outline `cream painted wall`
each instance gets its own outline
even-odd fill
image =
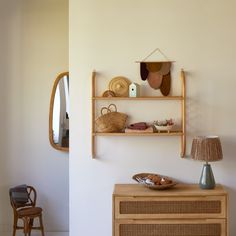
[[[38,1],[22,0],[0,0],[0,24],[1,28],[0,57],[1,76],[0,99],[1,110],[0,123],[1,130],[0,141],[0,179],[0,230],[7,230],[12,228],[12,212],[9,201],[8,192],[9,187],[24,183],[35,186],[38,192],[38,204],[44,208],[44,223],[47,231],[69,231],[69,164],[68,153],[63,153],[53,149],[49,144],[48,131],[49,104],[51,91],[55,78],[60,72],[68,70],[68,0],[42,0]]]
[[[236,235],[236,226],[232,223],[236,215],[236,204],[232,201],[236,198],[235,169],[236,137],[234,125],[236,117],[234,102],[236,98],[235,92],[236,82],[235,60],[236,50],[235,44],[236,38],[236,30],[234,24],[236,20],[235,10],[236,2],[232,0],[191,0],[166,1],[154,0],[145,1],[137,0],[124,1],[106,0],[95,1],[70,0],[70,54],[71,92],[71,112],[72,116],[71,127],[70,178],[70,235],[95,235],[110,236],[112,227],[112,192],[114,183],[130,183],[132,174],[139,172],[155,172],[165,174],[187,183],[197,183],[203,163],[193,161],[188,158],[183,159],[179,158],[180,146],[178,138],[138,137],[99,137],[97,143],[97,159],[91,160],[91,73],[94,68],[99,72],[99,80],[107,81],[116,75],[124,75],[132,80],[141,83],[138,65],[133,62],[141,59],[158,46],[174,61],[172,94],[179,94],[178,73],[182,66],[187,72],[187,152],[189,152],[193,135],[214,134],[221,136],[224,154],[224,160],[212,165],[217,182],[225,185],[230,195],[230,235]],[[145,102],[137,104],[134,102],[120,103],[118,108],[122,111],[131,111],[137,114],[142,111],[144,119],[155,119],[159,115],[178,116],[176,106],[168,103]],[[154,109],[156,113],[148,115]],[[173,114],[168,113],[173,107]],[[158,58],[157,54],[152,58]]]

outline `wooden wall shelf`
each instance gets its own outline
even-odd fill
[[[181,85],[182,89],[181,96],[152,96],[130,97],[106,97],[96,96],[96,73],[97,72],[93,71],[92,76],[92,128],[91,138],[92,144],[92,158],[95,158],[96,156],[95,141],[97,136],[141,136],[139,137],[148,136],[180,136],[181,142],[181,151],[180,156],[183,157],[185,156],[186,148],[186,96],[185,75],[184,71],[182,68],[180,75]],[[128,100],[132,101],[149,100],[161,100],[159,101],[166,100],[176,100],[181,102],[181,127],[179,131],[162,132],[146,133],[100,133],[95,131],[95,121],[96,117],[95,116],[96,114],[95,110],[96,106],[96,101],[98,101],[99,100],[107,101],[111,100],[113,101]]]

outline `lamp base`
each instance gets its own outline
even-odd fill
[[[203,189],[214,189],[215,187],[215,183],[214,176],[212,171],[211,166],[210,164],[204,164],[203,167],[199,183],[200,188]]]

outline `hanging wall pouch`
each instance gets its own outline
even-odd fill
[[[161,93],[165,96],[169,94],[171,86],[171,73],[170,73],[172,61],[168,61],[170,60],[157,48],[145,58],[141,61],[139,62],[140,64],[140,71],[141,79],[145,81],[146,80],[147,80],[151,88],[156,89],[154,90],[160,89]],[[157,51],[157,50],[165,57],[166,61],[147,61],[145,60],[153,54],[153,53]]]
[[[107,133],[116,132],[121,132],[123,131],[125,127],[126,121],[128,117],[127,115],[123,113],[117,112],[117,107],[114,105],[116,104],[111,104],[107,107],[103,107],[101,110],[101,115],[95,120],[97,132],[103,132]]]

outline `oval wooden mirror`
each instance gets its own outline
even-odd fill
[[[50,143],[55,149],[63,151],[69,151],[69,119],[70,115],[69,108],[69,72],[64,72],[60,74],[59,74],[56,79],[54,83],[51,95],[50,103],[49,120],[49,137]]]

